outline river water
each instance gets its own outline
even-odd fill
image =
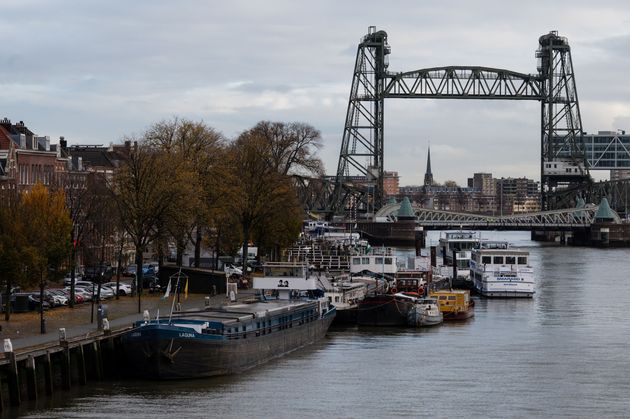
[[[96,417],[129,418],[179,417],[258,418],[475,417],[630,417],[630,251],[626,249],[603,249],[545,246],[529,241],[529,233],[512,232],[484,233],[484,238],[507,239],[516,246],[529,248],[537,282],[536,296],[530,300],[476,300],[475,317],[465,322],[445,324],[431,329],[332,328],[325,340],[243,374],[203,380],[160,383],[148,382],[128,382],[100,383],[57,396],[38,409],[18,412],[33,417]],[[432,232],[428,240],[437,240]]]

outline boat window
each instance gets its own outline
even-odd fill
[[[385,258],[385,264],[390,265],[392,264],[392,258]]]
[[[352,261],[353,265],[357,265],[361,264],[361,258],[359,257],[355,258],[354,257]]]
[[[369,264],[369,259],[368,257],[364,257],[363,259],[362,257],[362,264]]]
[[[489,256],[482,256],[482,263],[486,264],[490,264],[491,262],[491,257]]]
[[[456,296],[448,296],[448,300],[456,300]]]
[[[518,264],[527,265],[527,257],[518,257]]]
[[[503,264],[504,260],[503,256],[494,256],[493,261],[494,264]]]
[[[516,257],[512,256],[506,256],[505,261],[506,264],[516,264]]]
[[[339,296],[335,296],[335,302],[339,302],[340,301],[340,297]]]
[[[376,257],[375,259],[375,263],[378,264],[383,264],[383,258],[381,257]]]

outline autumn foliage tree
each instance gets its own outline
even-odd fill
[[[203,227],[211,222],[213,211],[225,194],[220,192],[219,183],[225,179],[220,168],[224,161],[223,157],[225,146],[225,142],[221,134],[202,122],[196,122],[185,119],[175,118],[153,124],[145,134],[146,144],[168,155],[180,172],[180,176],[187,178],[184,184],[188,198],[180,204],[177,210],[167,216],[163,227],[168,230],[177,247],[177,263],[181,265],[183,252],[188,242],[192,242],[195,247],[195,265],[199,266],[200,250]]]
[[[4,285],[4,295],[3,302],[6,322],[10,320],[11,307],[10,304],[10,296],[12,288],[23,283],[25,278],[26,268],[23,252],[25,247],[24,222],[21,211],[21,195],[14,189],[7,189],[2,191],[0,203],[0,279]]]
[[[40,293],[40,311],[42,322],[42,333],[46,333],[43,324],[43,306],[44,288],[49,275],[59,270],[60,266],[67,260],[70,254],[72,222],[66,206],[66,199],[63,191],[50,192],[46,187],[39,183],[34,186],[30,192],[22,194],[20,210],[25,221],[23,227],[25,243],[23,252],[28,274],[24,279],[26,286],[39,283]]]
[[[289,124],[262,121],[251,129],[241,134],[233,143],[230,150],[230,164],[234,186],[238,198],[233,201],[232,213],[241,229],[243,244],[242,249],[243,259],[245,264],[250,240],[254,239],[260,244],[272,247],[289,244],[298,236],[303,216],[290,175],[297,172],[321,173],[321,162],[313,152],[319,147],[320,133],[309,125],[297,123]]]

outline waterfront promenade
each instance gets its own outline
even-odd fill
[[[46,334],[40,334],[40,315],[38,311],[23,313],[12,313],[10,321],[5,321],[2,314],[0,339],[10,338],[14,349],[20,349],[52,342],[59,341],[59,328],[65,328],[67,339],[101,333],[97,328],[97,304],[94,305],[94,311],[93,322],[91,322],[91,303],[78,304],[74,308],[60,307],[46,311],[44,315],[46,322]],[[107,317],[112,331],[130,326],[134,321],[142,319],[143,315],[138,313],[138,302],[137,297],[125,296],[118,299],[103,300],[103,305],[107,307]],[[161,318],[169,315],[174,295],[167,299],[162,299],[163,293],[142,294],[141,303],[142,311],[149,310],[151,318],[155,318],[158,311]],[[204,307],[206,294],[190,294],[186,300],[181,294],[180,299],[182,311]],[[228,300],[224,294],[210,296],[210,306],[218,306],[225,304]],[[251,297],[253,290],[239,290],[237,297],[241,299]]]

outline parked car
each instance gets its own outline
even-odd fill
[[[152,268],[156,276],[159,272],[159,263],[155,261],[149,261],[151,262],[147,262],[144,266],[143,264],[143,271],[145,268]]]
[[[96,265],[94,266],[89,266],[85,267],[83,278],[90,281],[108,281],[113,277],[114,269],[109,265]]]
[[[101,284],[100,291],[100,299],[106,299],[113,298],[115,295],[115,290],[107,286],[105,286]]]
[[[225,273],[229,276],[236,275],[242,275],[243,273],[242,268],[236,266],[232,264],[229,263],[224,265],[224,269]]]
[[[90,286],[89,292],[87,289],[80,287],[75,287],[75,295],[80,295],[83,299],[84,302],[91,301],[92,299],[92,291]],[[70,287],[66,287],[66,290],[70,291]]]
[[[49,289],[45,291],[46,298],[47,297],[46,301],[47,301],[53,306],[51,307],[56,307],[66,305],[68,305],[68,298],[57,290],[53,289]]]
[[[132,288],[130,284],[124,282],[120,282],[119,286],[118,295],[122,296],[129,295],[131,294],[132,290]],[[117,284],[116,282],[109,282],[102,285],[104,285],[110,287],[115,292]]]
[[[123,276],[131,277],[135,277],[137,271],[137,267],[136,264],[131,264],[127,266],[122,273]]]
[[[13,312],[25,312],[40,309],[40,304],[39,293],[17,293],[12,296],[11,303]],[[50,308],[50,304],[44,300],[43,305],[44,310],[48,310]]]
[[[64,285],[71,285],[71,277],[68,273],[64,279]],[[83,279],[82,275],[75,275],[75,282],[83,280]]]
[[[58,292],[63,294],[68,300],[69,302],[70,298],[70,291],[69,287],[66,289],[59,289],[57,290]],[[82,295],[75,292],[75,304],[80,304],[84,302],[84,299]]]

